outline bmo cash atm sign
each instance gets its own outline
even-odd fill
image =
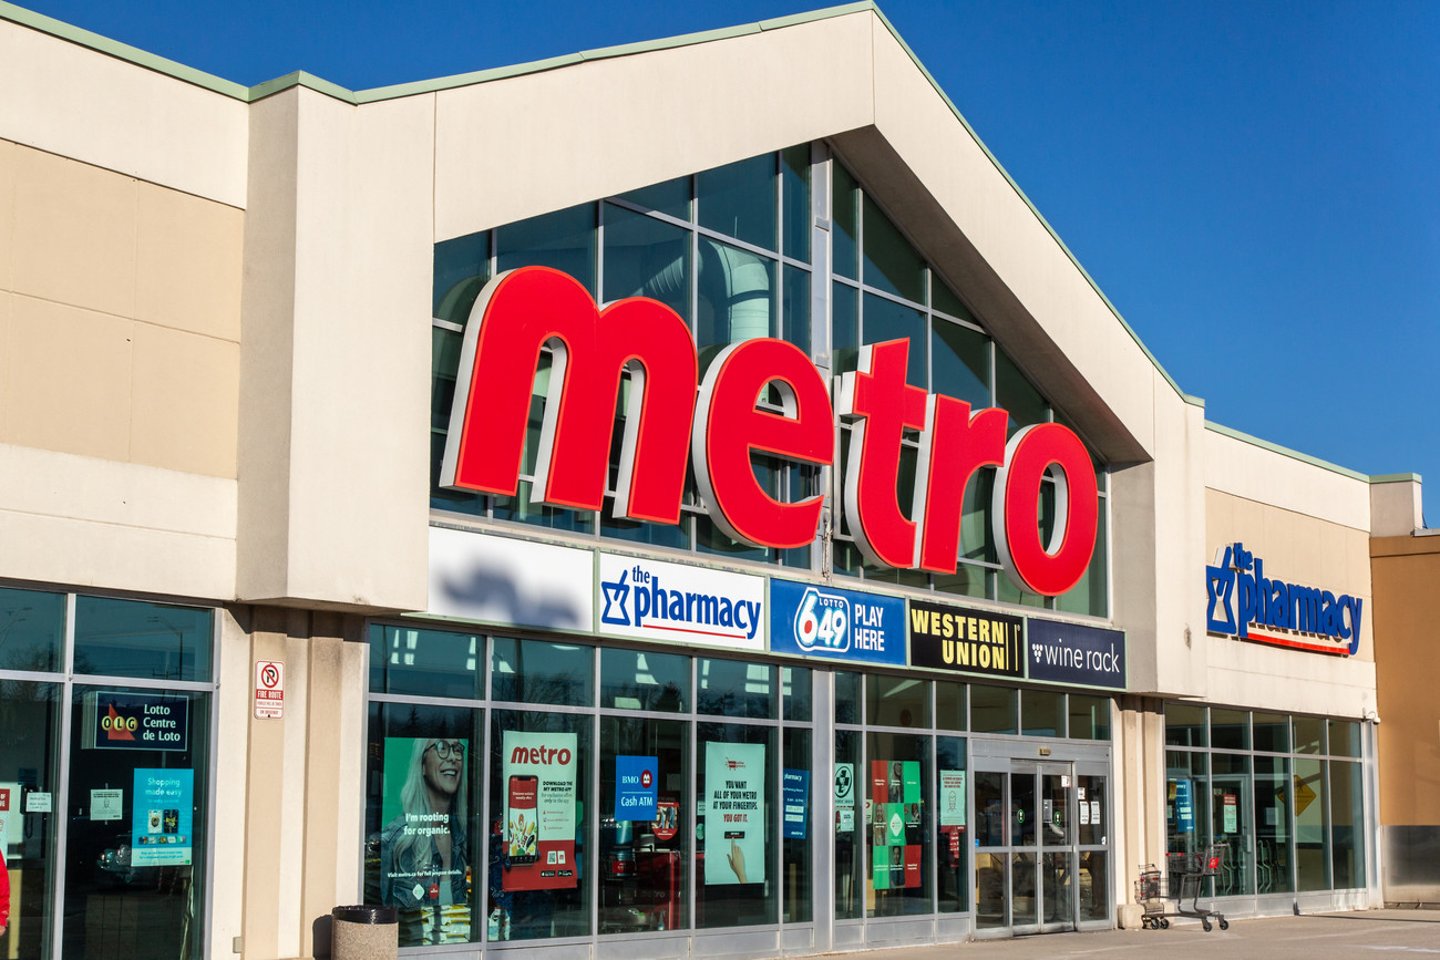
[[[904,601],[896,598],[775,579],[771,581],[771,652],[825,657],[842,660],[897,665],[905,665]]]

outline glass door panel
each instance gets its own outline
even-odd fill
[[[1010,818],[1012,826],[1012,845],[1026,847],[1036,846],[1037,836],[1035,813],[1036,779],[1033,768],[1024,772],[1011,772],[1010,777]]]
[[[124,957],[136,960],[182,960],[202,956],[207,808],[206,798],[210,694],[75,686],[69,764],[68,833],[63,954],[66,960]]]

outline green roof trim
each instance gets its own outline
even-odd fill
[[[134,64],[235,99],[248,101],[248,91],[245,86],[213,75],[16,5],[5,0],[0,0],[0,20],[6,20]]]
[[[1399,473],[1395,474],[1374,475],[1369,478],[1369,482],[1373,485],[1410,482],[1419,483],[1423,482],[1422,475],[1415,473]]]

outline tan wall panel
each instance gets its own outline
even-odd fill
[[[236,343],[140,323],[134,325],[132,417],[130,427],[130,455],[137,462],[220,477],[236,476],[236,458],[240,348]]]
[[[0,21],[0,91],[0,136],[166,186],[239,207],[245,202],[246,104],[238,100],[10,22]]]
[[[129,459],[129,423],[131,408],[131,357],[134,321],[23,296],[9,297],[9,316],[0,339],[5,349],[0,354],[0,441],[116,460]]]
[[[243,248],[243,211],[215,202],[142,182],[138,184],[138,239],[137,318],[148,322],[237,342],[240,338],[240,306]]]
[[[1363,600],[1361,644],[1355,659],[1374,660],[1373,607],[1370,570],[1370,539],[1364,531],[1207,488],[1205,492],[1206,516],[1205,563],[1213,563],[1216,551],[1239,541],[1264,560],[1266,577],[1359,597]],[[1203,574],[1196,573],[1197,592],[1204,597]],[[1296,651],[1290,656],[1310,656]]]
[[[1440,536],[1379,538],[1373,541],[1373,577],[1377,607],[1376,634],[1379,705],[1378,749],[1380,822],[1387,826],[1440,826],[1440,699],[1436,695],[1437,631],[1431,602],[1440,579]]]
[[[14,235],[16,160],[18,149],[12,142],[0,139],[0,291],[13,289],[14,253]]]
[[[876,18],[867,12],[729,39],[609,59],[437,93],[435,176],[435,240],[446,239],[657,182],[871,123],[870,28]]]
[[[15,155],[14,269],[13,290],[32,296],[126,317],[135,317],[136,271],[137,188],[132,178],[83,163],[22,147]]]

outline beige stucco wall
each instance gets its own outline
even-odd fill
[[[1379,686],[1378,714],[1382,722],[1377,730],[1380,795],[1380,822],[1386,826],[1440,826],[1440,701],[1436,695],[1437,633],[1431,600],[1440,581],[1440,535],[1381,537],[1371,542],[1371,561],[1377,606],[1375,645]]]
[[[234,937],[242,937],[241,960],[313,956],[312,924],[336,906],[354,902],[360,887],[361,805],[363,801],[366,657],[361,620],[343,615],[242,605],[227,610],[222,642],[226,665],[243,671],[221,694],[220,727],[227,732],[227,760],[217,772],[215,913],[209,938],[214,957],[233,956]],[[263,659],[285,662],[285,713],[282,719],[254,719],[249,687],[253,661]]]
[[[243,600],[357,608],[424,609],[426,602],[430,372],[429,309],[433,238],[431,180],[434,106],[428,97],[407,98],[358,109],[307,89],[293,88],[253,105],[243,319],[247,337],[241,372],[239,541],[236,593]]]

